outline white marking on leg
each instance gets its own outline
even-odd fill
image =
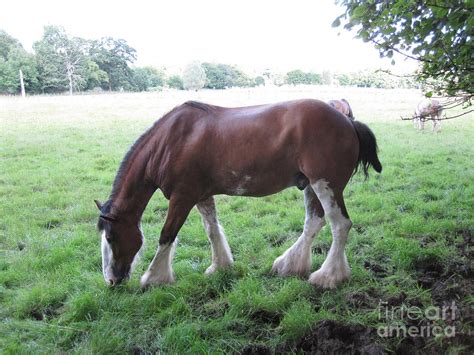
[[[349,231],[352,224],[348,218],[344,217],[339,206],[335,203],[333,191],[330,189],[326,180],[322,179],[315,182],[312,186],[323,206],[325,214],[330,221],[333,239],[330,249],[327,256],[320,269],[310,275],[309,280],[310,283],[326,288],[333,288],[343,281],[350,277],[350,269],[344,249],[347,241]]]
[[[212,256],[212,264],[207,269],[205,273],[210,274],[214,272],[219,268],[225,267],[233,264],[234,260],[229,246],[223,230],[217,219],[215,204],[213,198],[211,198],[196,205],[201,214],[204,226],[211,244]]]
[[[174,256],[174,252],[177,244],[177,237],[174,242],[170,244],[160,245],[155,256],[150,265],[148,269],[145,273],[141,278],[140,283],[142,288],[152,285],[165,284],[174,283],[175,280],[174,275],[172,268],[172,260]]]
[[[106,238],[106,233],[104,230],[101,235],[101,241],[102,263],[102,269],[104,278],[107,284],[112,278],[113,280],[112,274],[110,269],[113,262],[113,255],[112,250]]]
[[[318,217],[315,210],[311,210],[311,198],[306,190],[305,193],[306,217],[303,232],[294,244],[275,260],[272,267],[272,272],[282,276],[297,275],[306,276],[309,272],[311,268],[311,247],[314,237],[326,223],[324,218]],[[309,185],[306,189],[312,189]],[[309,194],[314,194],[311,190]]]
[[[142,245],[138,252],[135,256],[134,259],[131,264],[130,273],[131,274],[140,260],[143,254],[143,252],[145,249],[145,240],[143,237],[143,232],[141,228],[141,225],[139,225],[139,228],[141,236],[142,241]]]

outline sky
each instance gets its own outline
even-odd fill
[[[415,69],[416,63],[396,56],[396,65],[392,66],[389,59],[380,59],[378,52],[373,45],[354,38],[355,34],[340,28],[332,28],[331,24],[336,17],[344,12],[342,8],[334,4],[334,0],[201,0],[197,1],[187,0],[78,0],[74,1],[40,0],[15,1],[3,0],[0,9],[0,28],[19,40],[27,50],[31,51],[33,42],[40,39],[45,25],[62,25],[71,36],[95,39],[106,36],[125,39],[137,52],[138,58],[135,64],[141,66],[150,65],[178,73],[188,62],[195,61],[234,64],[251,73],[258,73],[268,69],[284,72],[295,69],[318,72],[325,70],[333,72],[348,72],[366,69],[388,68],[397,73],[403,73]]]

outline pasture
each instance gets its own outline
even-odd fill
[[[431,121],[424,133],[414,130],[411,121],[400,121],[400,115],[410,115],[421,97],[418,91],[312,87],[190,92],[178,91],[151,93],[16,98],[0,97],[0,353],[227,353],[231,352],[260,353],[303,351],[346,352],[357,349],[362,353],[400,352],[465,353],[472,351],[474,184],[474,128],[473,115],[442,122],[441,133],[431,133]],[[346,251],[352,270],[352,279],[334,290],[321,290],[296,277],[280,278],[269,274],[273,261],[296,240],[303,228],[304,216],[303,193],[294,187],[279,194],[261,198],[216,196],[217,210],[236,261],[234,266],[208,277],[203,274],[211,260],[210,248],[199,214],[194,208],[180,233],[174,264],[177,283],[142,291],[138,281],[154,255],[168,203],[158,191],[152,199],[142,219],[145,244],[142,258],[128,283],[115,288],[106,287],[101,270],[100,238],[96,230],[98,212],[93,199],[107,200],[117,168],[131,143],[153,122],[176,105],[191,99],[224,106],[239,106],[309,97],[326,100],[348,98],[356,118],[370,125],[378,140],[383,171],[381,176],[372,171],[367,182],[359,172],[345,190],[347,208],[353,222]],[[322,264],[332,239],[327,225],[314,240],[312,272]],[[402,334],[403,327],[433,332],[419,337]],[[399,329],[399,333],[380,337],[380,330]],[[449,311],[436,317],[432,314],[441,309]],[[407,308],[418,314],[407,316]]]

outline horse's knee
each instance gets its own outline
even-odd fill
[[[163,234],[162,234],[159,239],[159,245],[168,245],[172,244],[175,240],[177,235]]]

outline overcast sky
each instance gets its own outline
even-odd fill
[[[347,72],[362,69],[391,68],[400,73],[415,68],[414,64],[397,57],[397,65],[393,68],[388,59],[381,60],[372,45],[363,42],[341,28],[331,28],[331,22],[344,11],[334,4],[333,0],[189,0],[78,0],[74,1],[40,0],[4,0],[0,7],[0,27],[19,40],[27,50],[31,50],[32,43],[41,38],[44,25],[51,24],[63,26],[70,35],[91,39],[107,36],[126,39],[138,52],[137,65],[150,65],[167,68],[171,71],[178,71],[187,63],[194,60],[235,64],[249,72],[258,72],[268,68],[284,71],[298,68],[304,70],[320,72],[326,70]]]

